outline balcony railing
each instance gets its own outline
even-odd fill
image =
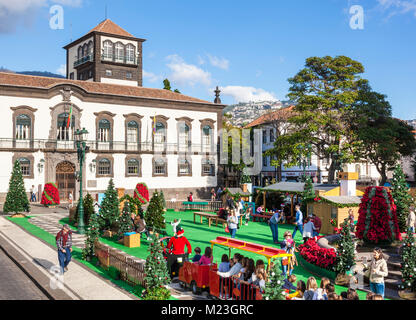
[[[91,61],[91,63],[94,59],[94,58],[93,54],[89,54],[89,55],[83,57],[79,59],[74,62],[74,68],[85,63]]]
[[[138,64],[138,60],[136,56],[132,58],[125,55],[125,56],[120,57],[113,54],[102,54],[101,56],[101,60],[103,61],[107,61],[125,64],[129,64],[136,65]]]
[[[136,143],[120,141],[103,141],[89,140],[85,142],[91,151],[133,152],[137,151],[139,153],[154,152],[158,152],[170,154],[177,153],[181,154],[182,153],[190,154],[197,153],[203,153],[216,154],[216,147],[207,148],[206,145],[196,144],[184,145],[176,143],[158,143],[146,142]],[[43,139],[21,140],[9,138],[0,138],[0,150],[10,149],[33,150],[59,150],[76,151],[76,142],[73,140],[51,140]]]

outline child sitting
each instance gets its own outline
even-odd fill
[[[297,287],[295,292],[291,294],[289,294],[286,298],[289,300],[301,300],[303,297],[304,293],[306,290],[306,286],[304,281],[300,280],[297,283]]]
[[[228,272],[230,270],[230,266],[229,259],[227,254],[223,254],[221,260],[221,262],[218,268],[218,271],[221,272]]]
[[[330,281],[328,278],[324,277],[322,278],[321,279],[320,288],[317,289],[314,296],[313,300],[328,300],[327,296],[326,287],[329,283],[330,285]]]
[[[199,261],[201,258],[201,249],[198,247],[197,246],[194,250],[195,254],[194,258],[193,256],[192,262],[195,263],[199,262]]]
[[[282,289],[285,289],[291,291],[296,291],[297,288],[292,284],[295,283],[297,279],[296,277],[297,276],[292,274],[287,278],[284,281],[284,285],[283,283]]]
[[[199,265],[211,265],[213,260],[212,251],[213,250],[209,247],[206,247],[204,255],[202,256],[198,262]]]

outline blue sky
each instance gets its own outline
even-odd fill
[[[228,105],[239,101],[265,99],[285,99],[289,86],[287,80],[302,68],[307,56],[346,55],[363,63],[366,71],[363,76],[368,79],[374,90],[386,94],[393,107],[394,116],[406,119],[416,119],[416,87],[415,83],[416,67],[416,0],[322,0],[318,1],[302,0],[260,0],[256,1],[240,0],[205,1],[187,0],[134,1],[130,0],[0,0],[0,65],[16,71],[35,70],[56,72],[63,69],[65,62],[65,51],[62,46],[85,34],[105,18],[105,4],[110,19],[135,36],[147,39],[143,46],[144,78],[144,87],[161,87],[163,78],[170,78],[173,88],[178,88],[182,93],[211,101],[215,97],[212,91],[218,84],[223,90],[222,101]],[[52,30],[49,25],[49,8],[58,3],[64,10],[64,29]],[[364,11],[364,29],[351,29],[350,24],[351,15],[349,11],[352,5],[360,5]]]

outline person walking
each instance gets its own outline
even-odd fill
[[[30,190],[31,195],[30,202],[36,202],[36,194],[34,190],[35,190],[35,186],[33,184]]]
[[[269,225],[272,233],[273,241],[276,244],[278,244],[278,225],[280,221],[282,218],[282,216],[281,212],[277,211],[269,220]]]
[[[236,217],[236,213],[234,208],[233,210],[232,208],[230,216],[227,219],[228,227],[231,237],[231,238],[235,238],[237,229],[238,227],[238,218]]]
[[[61,230],[57,233],[56,238],[56,243],[58,251],[58,259],[60,266],[61,270],[61,274],[64,274],[65,271],[68,271],[68,265],[71,260],[72,246],[72,232],[70,229],[68,224],[65,224]]]
[[[212,202],[216,200],[216,195],[215,190],[216,189],[212,188],[211,193],[211,200]]]
[[[365,274],[369,277],[370,289],[373,293],[381,295],[384,299],[385,287],[384,278],[388,276],[388,269],[386,260],[384,258],[382,250],[379,248],[375,248],[373,252],[373,257],[370,264],[363,264],[365,269],[368,269]]]
[[[416,217],[415,212],[415,205],[411,205],[409,209],[409,214],[407,220],[407,225],[408,229],[410,229],[414,234],[415,230]]]
[[[72,208],[73,204],[73,197],[72,192],[69,192],[68,200],[69,202],[69,207]]]
[[[295,207],[296,211],[296,215],[295,226],[294,230],[292,234],[292,238],[295,239],[296,231],[297,233],[298,229],[303,237],[303,214],[300,209],[300,205],[296,205]]]

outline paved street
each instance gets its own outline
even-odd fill
[[[49,300],[42,292],[30,279],[19,267],[15,265],[13,261],[0,249],[0,300]]]

